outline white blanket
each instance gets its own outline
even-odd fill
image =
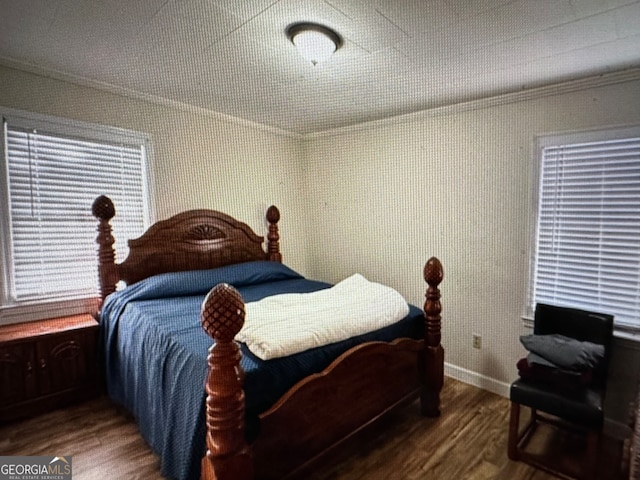
[[[359,274],[355,274],[328,289],[310,293],[298,294],[284,294],[267,297],[259,301],[247,303],[245,307],[246,313],[245,324],[235,339],[246,343],[249,349],[258,357],[264,360],[285,356],[343,340],[381,328],[396,322],[405,317],[409,311],[407,303],[399,293],[390,287],[369,281]]]

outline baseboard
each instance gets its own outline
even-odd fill
[[[453,378],[462,382],[491,392],[504,397],[509,398],[509,393],[510,383],[505,383],[464,368],[454,365],[445,362],[444,371],[445,375]]]

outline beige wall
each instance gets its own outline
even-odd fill
[[[140,131],[150,135],[153,143],[150,190],[154,218],[161,219],[188,208],[212,208],[226,212],[248,223],[259,234],[266,234],[264,215],[268,206],[274,204],[280,208],[282,215],[281,227],[282,247],[285,258],[292,267],[303,269],[306,253],[300,216],[300,184],[301,147],[299,139],[231,119],[164,106],[40,76],[0,66],[0,106],[7,107]]]
[[[238,121],[163,106],[10,69],[0,66],[0,105],[150,133],[153,143],[152,202],[158,219],[188,208],[203,207],[220,209],[246,221],[258,232],[264,232],[263,212],[271,202],[282,208],[282,247],[287,264],[313,278],[335,282],[356,271],[397,288],[412,304],[423,305],[424,286],[421,269],[428,256],[437,255],[443,262],[444,341],[448,373],[502,394],[516,375],[515,362],[524,354],[517,337],[526,332],[521,321],[528,277],[534,164],[531,145],[536,134],[584,129],[610,125],[640,123],[640,82],[636,81],[463,111],[414,115],[302,140]],[[640,364],[638,351],[618,345],[606,413],[615,420],[624,420],[626,405]],[[471,349],[472,332],[482,335],[482,350]]]
[[[310,237],[308,272],[320,278],[337,281],[355,270],[399,289],[411,303],[422,305],[424,290],[420,269],[430,255],[441,258],[446,272],[442,288],[444,312],[443,335],[448,373],[506,395],[509,383],[518,375],[514,364],[525,354],[517,339],[526,332],[522,322],[528,277],[534,166],[532,150],[534,135],[640,122],[640,82],[636,81],[575,92],[439,115],[427,112],[384,123],[323,135],[306,142],[305,180],[309,198],[307,231],[323,232]],[[628,364],[618,363],[614,376],[618,379],[609,400],[614,415],[624,419],[627,394],[617,393],[628,374]],[[482,349],[472,349],[472,332],[482,335]],[[627,358],[631,353],[619,351],[615,358]]]

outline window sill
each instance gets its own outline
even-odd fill
[[[614,338],[615,342],[621,345],[634,350],[640,351],[640,332],[632,332],[626,331],[614,330]]]
[[[89,313],[93,314],[98,311],[99,298],[89,298],[63,301],[47,302],[18,305],[10,305],[0,306],[0,325],[7,325],[28,322],[45,319],[70,316]]]

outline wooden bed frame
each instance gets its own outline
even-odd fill
[[[202,326],[215,341],[208,353],[209,372],[206,387],[206,454],[202,461],[202,480],[233,480],[303,478],[318,461],[337,451],[348,440],[391,410],[420,398],[422,415],[435,417],[440,414],[440,393],[443,383],[444,352],[441,343],[441,310],[439,285],[443,277],[443,269],[439,260],[433,256],[424,267],[424,278],[428,284],[424,306],[425,334],[423,341],[405,338],[389,342],[371,342],[359,345],[344,353],[322,372],[305,378],[293,387],[267,411],[259,416],[260,424],[259,434],[251,443],[245,438],[243,376],[239,363],[241,354],[234,338],[244,322],[244,302],[234,287],[224,284],[213,287],[202,306]],[[130,284],[159,273],[212,268],[254,260],[282,261],[279,245],[278,223],[280,215],[276,206],[269,207],[266,216],[269,226],[266,253],[262,246],[264,239],[254,233],[250,227],[223,213],[210,210],[192,210],[158,222],[139,238],[128,242],[130,251],[126,260],[116,265],[110,221],[115,215],[114,203],[102,195],[95,200],[92,210],[99,222],[97,235],[101,300],[114,291],[118,280]]]

